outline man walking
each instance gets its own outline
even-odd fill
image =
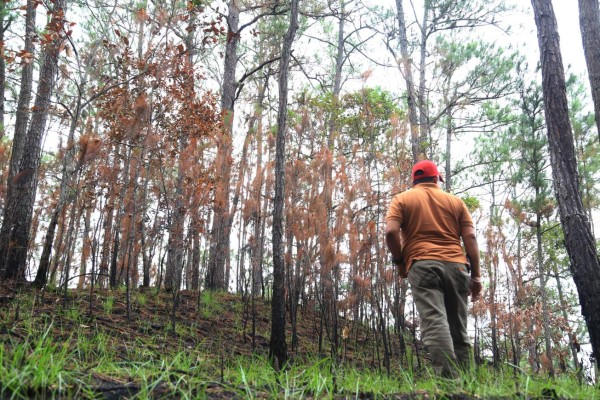
[[[434,370],[437,375],[448,378],[458,378],[458,368],[466,370],[470,367],[472,355],[467,329],[468,294],[475,300],[482,291],[479,261],[479,251],[471,215],[461,199],[442,190],[438,185],[438,181],[443,181],[435,164],[427,159],[414,164],[412,171],[413,188],[397,195],[392,199],[386,218],[386,243],[393,257],[392,261],[397,267],[402,278],[408,277],[417,309],[420,317],[422,338],[430,353]],[[466,257],[461,244],[461,237],[466,251]]]

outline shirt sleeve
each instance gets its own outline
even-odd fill
[[[461,227],[465,226],[469,226],[474,227],[474,223],[473,223],[471,215],[465,203],[461,200],[460,199],[460,203],[462,207],[459,222]]]
[[[386,216],[386,222],[390,220],[395,220],[402,224],[403,220],[402,216],[403,206],[400,200],[399,195],[395,195],[392,200]]]

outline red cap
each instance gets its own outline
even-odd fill
[[[412,171],[412,180],[414,181],[418,179],[437,176],[440,181],[444,182],[443,177],[439,174],[437,166],[431,161],[427,160],[423,160],[418,162],[413,166]],[[421,174],[417,172],[422,171]]]

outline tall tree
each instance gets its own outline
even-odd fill
[[[18,172],[9,183],[12,188],[6,202],[6,210],[12,213],[12,217],[8,240],[9,245],[4,249],[0,249],[0,260],[5,259],[4,278],[24,282],[31,223],[38,182],[38,173],[41,157],[41,150],[42,138],[46,128],[46,123],[58,68],[58,59],[65,37],[64,27],[66,8],[66,0],[57,0],[51,12],[52,17],[47,27],[48,32],[43,59],[32,117],[25,141],[23,154],[19,164]]]
[[[5,130],[5,102],[6,68],[6,61],[3,54],[0,54],[0,139],[4,138]],[[6,2],[2,1],[0,5],[0,42],[4,44],[5,38],[5,33],[12,23],[12,19],[9,15],[6,6]]]
[[[590,225],[581,199],[573,135],[569,117],[565,77],[560,48],[556,19],[551,0],[532,0],[532,3],[537,30],[541,63],[545,113],[555,192],[559,205],[560,220],[564,230],[566,247],[571,261],[571,267],[584,317],[588,328],[594,357],[597,365],[600,366],[600,300],[597,295],[600,290],[600,263]]]
[[[70,116],[70,123],[67,143],[62,162],[61,171],[61,176],[59,188],[58,201],[51,217],[45,237],[41,256],[37,273],[34,282],[34,286],[42,288],[47,282],[47,278],[50,262],[51,251],[56,229],[60,215],[67,204],[72,202],[72,198],[75,191],[69,189],[74,186],[73,178],[78,169],[82,167],[82,162],[75,166],[74,163],[77,148],[75,144],[75,134],[80,122],[81,116],[84,109],[93,99],[86,100],[84,97],[89,78],[90,69],[93,63],[93,54],[97,51],[98,43],[92,43],[89,47],[90,52],[80,61],[78,52],[75,52],[78,66],[83,68],[77,72],[79,79],[76,85],[76,92],[73,107],[67,110]]]
[[[600,140],[600,9],[598,0],[579,0],[579,13],[580,27],[584,51],[592,94],[596,119],[596,124],[598,128],[598,135]]]
[[[446,126],[446,148],[445,155],[446,161],[444,177],[446,190],[452,191],[452,141],[459,133],[481,131],[489,129],[480,113],[486,110],[482,105],[503,97],[514,90],[514,78],[512,74],[515,63],[519,61],[518,53],[508,53],[502,48],[498,48],[494,45],[480,40],[474,41],[462,41],[452,35],[448,37],[439,37],[436,42],[435,52],[439,57],[435,64],[434,76],[438,76],[441,81],[441,91],[442,95],[436,111],[432,106],[429,116],[429,120],[432,126],[438,125],[440,121],[444,121]]]
[[[279,85],[279,105],[277,119],[276,152],[275,159],[275,189],[273,219],[273,287],[271,333],[269,352],[269,357],[276,371],[284,367],[287,361],[287,350],[285,332],[285,264],[283,248],[284,243],[283,220],[283,213],[285,186],[286,130],[287,126],[288,80],[288,75],[292,49],[292,45],[298,26],[299,0],[292,0],[291,5],[289,26],[282,43],[280,66],[278,81]]]
[[[427,80],[431,78],[430,64],[437,53],[431,47],[432,41],[441,36],[445,37],[454,32],[466,32],[482,26],[494,26],[498,24],[498,17],[506,8],[504,2],[496,0],[491,1],[471,0],[458,1],[450,0],[424,1],[420,9],[411,1],[409,13],[405,13],[404,0],[396,0],[396,11],[394,23],[398,24],[398,36],[401,56],[397,57],[391,43],[385,43],[394,57],[406,84],[407,90],[406,94],[411,135],[410,139],[411,143],[413,159],[429,157],[434,153],[431,131],[441,119],[431,115],[431,94],[436,91]],[[417,20],[413,27],[413,35],[418,38],[411,49],[409,38],[411,32],[409,28],[411,24],[407,23],[406,14],[413,14]],[[421,15],[420,21],[417,15]],[[416,61],[413,65],[413,57]]]
[[[226,279],[226,269],[229,263],[230,241],[230,232],[233,221],[235,204],[230,210],[230,198],[231,182],[233,129],[235,116],[234,109],[236,99],[242,87],[243,80],[260,70],[274,60],[266,61],[251,71],[245,74],[240,80],[236,80],[236,71],[239,60],[238,47],[243,31],[267,15],[277,15],[282,13],[286,6],[279,2],[269,3],[247,8],[253,10],[258,10],[257,14],[249,21],[240,26],[240,7],[243,3],[238,0],[229,0],[228,5],[227,25],[221,99],[221,111],[223,119],[223,132],[217,139],[217,154],[215,160],[215,177],[214,214],[211,232],[211,244],[206,278],[205,282],[208,289],[215,289],[226,290],[228,286]]]
[[[4,275],[5,265],[9,244],[9,240],[13,224],[14,210],[9,210],[6,205],[6,201],[11,195],[14,185],[11,184],[13,177],[17,174],[24,147],[29,119],[30,105],[32,94],[32,88],[34,63],[33,62],[34,52],[36,5],[34,0],[27,0],[25,20],[25,33],[24,50],[23,67],[21,71],[21,80],[15,120],[15,125],[12,148],[7,181],[7,195],[5,201],[5,206],[3,212],[2,226],[0,229],[0,277]]]
[[[416,101],[416,93],[413,75],[412,59],[409,52],[407,33],[406,21],[403,3],[403,0],[396,0],[396,7],[399,30],[399,35],[403,77],[407,87],[407,104],[411,135],[411,144],[413,161],[416,162],[421,151],[421,141],[419,137],[418,120]]]
[[[546,172],[549,166],[549,160],[547,156],[547,140],[543,131],[543,102],[541,90],[538,83],[524,87],[520,87],[520,100],[521,116],[516,130],[513,134],[514,146],[519,154],[518,169],[516,180],[524,183],[527,188],[533,191],[532,195],[525,198],[521,195],[521,210],[535,214],[535,220],[527,223],[535,229],[536,247],[536,263],[538,268],[542,309],[542,317],[545,346],[545,352],[548,362],[547,368],[550,375],[554,377],[554,370],[552,360],[552,351],[549,303],[549,292],[547,288],[548,272],[544,261],[547,257],[543,249],[543,217],[550,217],[554,208]]]
[[[229,12],[227,18],[227,30],[221,100],[221,111],[224,119],[223,132],[217,143],[215,195],[213,223],[211,233],[212,238],[206,280],[206,288],[224,290],[228,287],[225,278],[225,269],[229,255],[230,233],[229,196],[231,176],[231,164],[232,140],[234,117],[234,105],[238,84],[236,80],[236,71],[238,60],[237,48],[240,38],[239,19],[240,15],[239,0],[230,0],[228,4]]]

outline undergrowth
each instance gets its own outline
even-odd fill
[[[336,365],[330,358],[307,352],[294,355],[288,369],[277,371],[271,368],[265,347],[245,352],[236,347],[227,335],[219,336],[217,321],[223,318],[228,309],[239,314],[241,305],[229,306],[230,296],[225,301],[217,295],[204,295],[200,302],[188,301],[188,307],[201,306],[197,316],[186,320],[181,317],[174,333],[155,311],[168,308],[162,304],[154,310],[152,295],[137,294],[139,307],[148,306],[155,319],[136,320],[133,327],[127,327],[119,320],[109,319],[119,312],[117,294],[111,293],[97,304],[98,309],[91,319],[87,318],[85,308],[78,310],[75,301],[64,312],[57,308],[37,308],[35,295],[19,294],[19,316],[14,301],[10,308],[0,309],[0,398],[20,399],[37,398],[211,398],[419,398],[446,398],[469,399],[506,398],[537,399],[548,393],[556,398],[575,399],[600,399],[600,394],[595,387],[579,383],[575,376],[563,375],[553,380],[528,374],[508,367],[497,369],[482,367],[463,377],[459,383],[442,381],[433,377],[428,370],[416,371],[393,364],[390,375],[379,369],[361,366],[353,359],[345,359]],[[59,303],[52,299],[52,307]]]

